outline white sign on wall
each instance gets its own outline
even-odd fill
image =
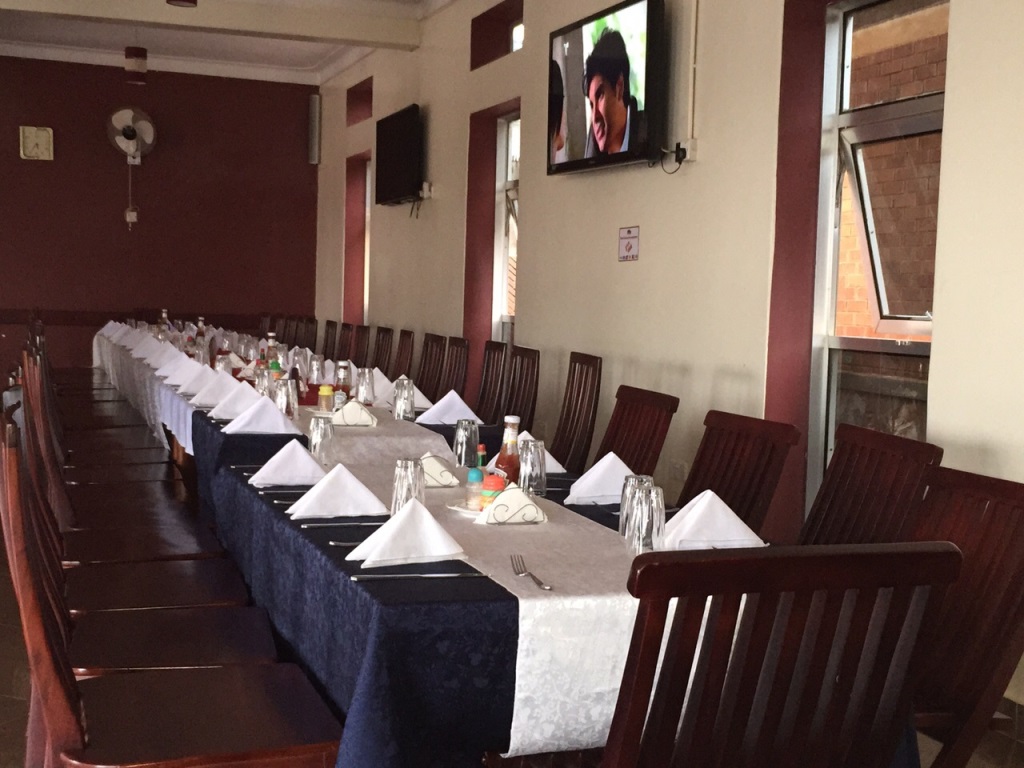
[[[618,253],[618,262],[637,261],[639,256],[639,226],[619,228]]]

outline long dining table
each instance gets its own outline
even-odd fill
[[[204,510],[250,587],[254,603],[266,608],[288,656],[299,662],[345,723],[337,765],[382,768],[408,766],[478,766],[485,750],[521,754],[598,746],[605,742],[637,608],[625,588],[631,557],[616,532],[547,498],[537,500],[549,520],[537,525],[480,525],[470,515],[448,508],[464,498],[462,488],[427,489],[425,503],[434,518],[462,546],[467,560],[367,569],[344,557],[387,516],[294,521],[286,513],[300,488],[255,488],[248,477],[286,442],[303,436],[223,434],[219,424],[194,407],[190,413],[189,434]],[[343,462],[385,505],[389,504],[395,459],[430,452],[452,457],[443,436],[413,423],[396,423],[381,411],[377,428],[335,427],[332,444]],[[109,360],[123,387],[150,401],[149,413],[159,414],[173,393],[153,377],[152,368],[101,341],[101,360]],[[549,592],[514,574],[509,557],[521,553],[529,567],[555,588]],[[403,430],[402,440],[387,440],[389,430]]]

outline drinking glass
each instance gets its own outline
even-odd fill
[[[653,478],[648,475],[630,475],[625,478],[623,487],[620,506],[619,523],[619,534],[626,537],[629,521],[633,513],[633,501],[634,495],[637,489],[650,487],[653,485]]]
[[[310,451],[320,464],[327,465],[332,463],[330,458],[333,435],[333,426],[330,416],[314,416],[310,422],[309,445]]]
[[[275,381],[272,387],[272,396],[276,406],[288,419],[295,419],[298,415],[298,396],[297,381],[289,379],[280,379]]]
[[[416,457],[407,459],[398,459],[396,463],[391,509],[391,516],[395,515],[409,500],[414,498],[423,503],[425,483],[422,461]]]
[[[402,420],[413,421],[415,418],[415,392],[413,380],[401,376],[394,384],[394,392],[393,415],[396,420]]]
[[[318,385],[324,383],[324,360],[323,355],[315,354],[310,357],[308,381],[310,385]]]
[[[373,369],[367,368],[360,368],[358,374],[358,378],[356,388],[356,400],[366,406],[372,406],[375,400]]]
[[[665,511],[663,488],[656,486],[647,486],[636,490],[632,497],[633,512],[628,522],[626,540],[631,552],[634,556],[662,548],[664,543]]]
[[[479,442],[479,431],[477,423],[474,419],[457,419],[453,443],[453,449],[456,459],[456,466],[463,467],[476,467],[478,462],[477,449]]]
[[[546,453],[543,441],[537,440],[524,440],[520,445],[520,486],[526,493],[537,496],[546,496]]]
[[[270,396],[270,385],[272,381],[270,370],[264,367],[257,367],[254,372],[254,385],[257,393],[263,396]]]
[[[215,370],[222,371],[232,374],[232,365],[230,356],[225,354],[226,355],[217,355],[215,363]]]

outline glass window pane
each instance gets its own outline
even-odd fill
[[[857,9],[847,15],[847,41],[843,108],[848,110],[911,98],[944,91],[948,20],[948,0],[897,0]]]
[[[905,355],[832,349],[830,365],[834,406],[831,410],[832,430],[840,423],[847,423],[918,440],[926,439],[927,396],[929,365],[929,358]]]
[[[926,317],[932,310],[941,146],[941,133],[931,133],[862,145],[854,149],[861,174],[860,181],[862,198],[867,208],[867,230],[874,261],[881,315],[885,317]]]
[[[525,32],[524,24],[520,22],[512,27],[511,40],[511,47],[512,51],[519,51],[522,47],[524,42]]]

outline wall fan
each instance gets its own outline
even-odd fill
[[[145,112],[136,107],[124,107],[114,112],[110,117],[107,124],[107,130],[108,136],[113,146],[126,155],[129,164],[140,164],[142,156],[149,153],[155,144],[156,134],[153,121]]]
[[[156,133],[152,119],[143,111],[136,107],[125,107],[117,110],[110,116],[107,125],[107,133],[112,145],[127,157],[128,169],[128,205],[124,214],[129,230],[138,220],[139,208],[133,203],[132,188],[132,166],[141,164],[141,158],[152,150],[155,143]]]

